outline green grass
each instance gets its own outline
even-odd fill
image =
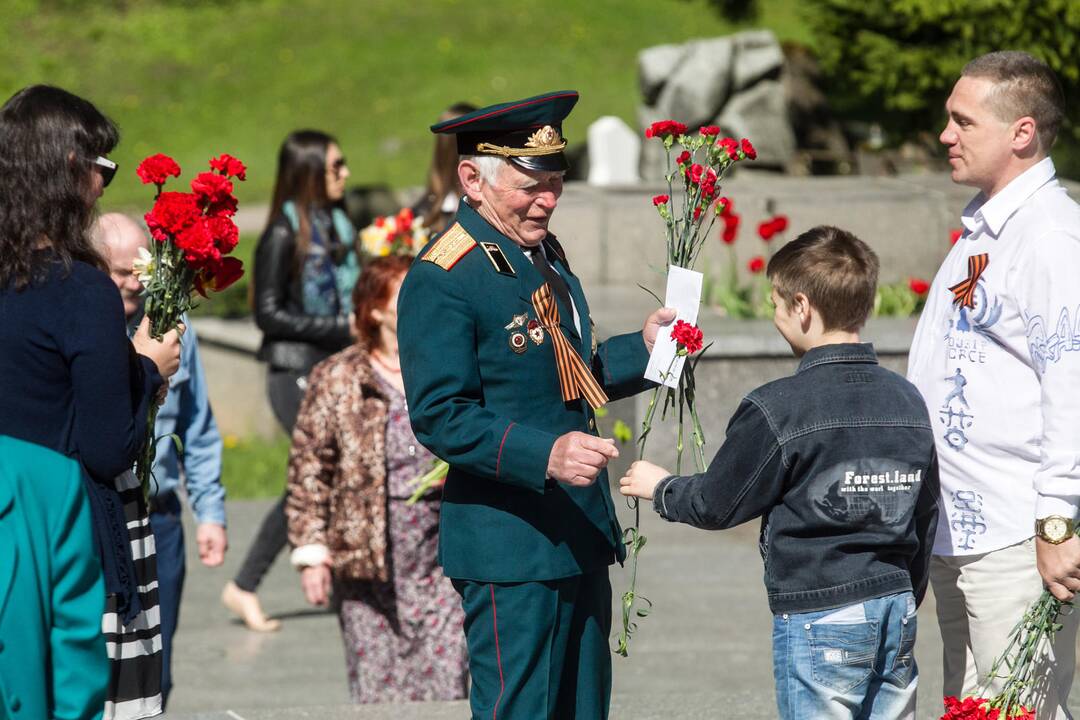
[[[234,436],[226,436],[223,457],[222,479],[229,500],[277,497],[283,493],[286,482],[286,472],[290,440],[282,434],[269,441],[258,438],[239,439]]]
[[[212,3],[157,0],[0,0],[0,96],[5,98],[26,83],[53,82],[91,99],[120,124],[124,139],[114,156],[122,170],[102,201],[104,209],[149,205],[152,191],[139,185],[133,171],[140,158],[158,151],[175,156],[188,179],[203,168],[209,156],[228,151],[249,164],[249,180],[237,189],[241,201],[267,202],[271,188],[277,147],[288,130],[316,126],[338,135],[356,182],[411,186],[422,185],[433,141],[427,128],[447,105],[463,99],[480,105],[562,88],[577,88],[583,96],[564,129],[571,142],[583,140],[588,123],[603,115],[618,115],[635,127],[635,107],[641,101],[636,78],[636,55],[643,47],[725,34],[744,26],[725,21],[707,0],[549,0],[545,2],[437,0],[221,0]],[[760,0],[761,14],[753,26],[772,28],[782,40],[809,42],[808,32],[797,13],[797,0]]]

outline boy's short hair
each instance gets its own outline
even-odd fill
[[[803,233],[780,249],[771,259],[767,268],[767,274],[776,292],[786,303],[791,304],[797,293],[803,293],[821,316],[826,330],[856,331],[864,325],[874,306],[880,260],[870,247],[850,232],[831,226],[817,226]]]

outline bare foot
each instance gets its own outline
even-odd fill
[[[241,590],[233,581],[229,581],[224,588],[221,596],[222,604],[242,619],[248,629],[257,632],[273,632],[279,630],[281,626],[280,620],[268,618],[263,611],[256,593]]]

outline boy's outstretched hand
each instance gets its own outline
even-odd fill
[[[631,496],[651,500],[656,487],[661,481],[672,474],[666,470],[650,462],[638,460],[634,462],[630,467],[626,475],[619,480],[619,492],[625,496]]]

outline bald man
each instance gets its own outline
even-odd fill
[[[171,657],[172,639],[177,627],[179,605],[185,573],[184,539],[180,516],[181,506],[177,493],[182,469],[187,494],[197,522],[196,539],[200,558],[204,565],[212,568],[222,564],[227,546],[225,507],[225,491],[220,481],[222,441],[209,404],[204,373],[193,328],[189,324],[183,340],[179,371],[172,377],[167,397],[157,416],[155,434],[159,438],[153,470],[155,481],[150,502],[150,519],[156,546],[163,649],[162,698],[166,701],[171,687]],[[141,248],[147,248],[148,237],[143,228],[125,215],[110,212],[99,219],[93,233],[99,249],[108,262],[111,277],[120,291],[130,331],[134,332],[143,314],[143,288],[132,268]],[[168,436],[174,433],[182,439],[183,453],[177,453],[176,446]]]

